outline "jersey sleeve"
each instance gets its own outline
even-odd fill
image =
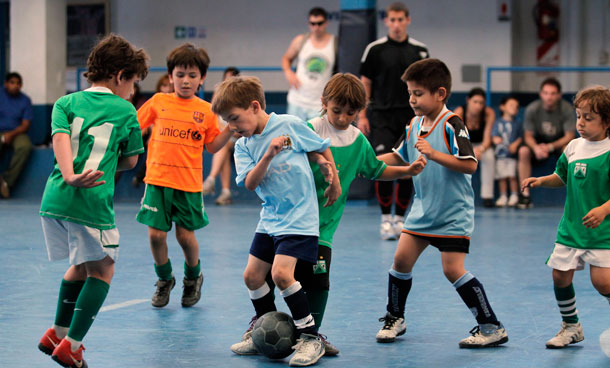
[[[376,155],[371,145],[361,133],[358,139],[362,144],[362,154],[363,158],[360,162],[360,166],[358,170],[358,175],[362,176],[368,179],[373,180],[377,179],[383,172],[387,166],[383,161],[377,159]]]
[[[526,107],[526,108],[524,116],[524,123],[523,125],[524,131],[535,132],[535,125],[534,121],[535,117],[535,108],[531,104]]]
[[[445,123],[445,138],[449,146],[450,154],[460,159],[471,159],[477,162],[466,126],[458,116],[453,116]]]
[[[128,125],[129,129],[127,140],[122,143],[121,148],[121,157],[127,157],[140,154],[144,152],[144,150],[142,138],[142,134],[135,114],[130,116]]]
[[[23,114],[22,119],[32,121],[33,119],[33,112],[31,100],[29,97],[25,96],[25,100]]]
[[[567,182],[567,175],[568,163],[567,158],[565,153],[566,152],[562,153],[556,165],[555,174],[559,176],[559,177],[565,185]]]
[[[156,118],[156,114],[154,106],[156,100],[156,95],[152,95],[154,96],[148,100],[138,109],[137,114],[137,119],[139,123],[141,129],[143,130],[153,124]]]
[[[235,145],[234,155],[236,171],[236,184],[239,186],[244,186],[245,180],[248,173],[255,167],[256,163],[248,151],[245,145],[244,138],[240,138]]]
[[[359,74],[369,79],[373,79],[374,75],[373,69],[374,65],[373,60],[374,50],[372,47],[370,48],[367,47],[364,52],[363,56],[362,56]]]
[[[323,139],[309,127],[307,123],[297,122],[290,122],[292,134],[290,136],[292,147],[296,152],[322,152],[330,147],[330,139]]]
[[[212,113],[212,114],[205,117],[206,121],[206,127],[205,138],[204,143],[207,144],[211,143],[220,133],[219,126],[219,119],[217,115]]]
[[[63,103],[63,99],[59,99],[54,105],[52,112],[52,119],[51,126],[52,130],[51,135],[58,133],[65,133],[69,135],[71,134],[70,126],[68,118]]]
[[[406,147],[406,133],[404,133],[401,137],[396,143],[392,151],[402,159],[405,163],[410,163],[409,159],[408,154]]]
[[[496,120],[493,125],[492,132],[492,137],[501,137],[499,130],[500,120]]]

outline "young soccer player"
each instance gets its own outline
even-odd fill
[[[91,85],[89,89],[64,96],[55,103],[52,114],[52,131],[55,166],[47,182],[41,204],[42,227],[50,261],[69,257],[70,265],[61,282],[54,325],[45,332],[37,347],[64,367],[88,367],[82,356],[82,341],[92,324],[107,295],[114,272],[114,264],[118,255],[119,234],[114,222],[113,200],[115,171],[133,168],[144,148],[134,106],[126,100],[133,92],[134,84],[148,74],[148,55],[141,49],[137,49],[120,36],[111,34],[99,42],[89,55],[86,76]]]
[[[500,110],[502,115],[494,124],[492,132],[492,140],[495,145],[496,162],[495,163],[496,178],[498,181],[500,196],[495,204],[498,207],[513,207],[517,205],[519,199],[518,194],[519,188],[519,184],[516,177],[517,165],[517,151],[522,142],[523,132],[522,124],[516,118],[519,108],[519,102],[515,97],[510,95],[502,98],[500,105]],[[507,194],[507,181],[511,192],[509,197]]]
[[[577,117],[576,128],[580,136],[569,143],[557,163],[555,172],[549,176],[527,178],[522,183],[521,189],[540,187],[556,187],[567,186],[567,195],[563,216],[558,227],[556,242],[552,253],[547,261],[547,265],[553,269],[552,273],[555,295],[562,319],[562,327],[554,337],[546,342],[546,348],[563,348],[584,339],[583,329],[579,321],[572,281],[575,271],[584,269],[585,262],[589,264],[591,281],[596,290],[610,302],[610,222],[604,220],[610,212],[610,141],[609,137],[610,119],[610,91],[601,85],[580,90],[573,101]]]
[[[298,259],[314,264],[318,250],[318,209],[312,172],[308,162],[308,152],[322,152],[311,156],[322,167],[325,175],[332,182],[327,191],[327,205],[334,203],[342,192],[329,148],[330,142],[319,137],[301,119],[288,115],[266,114],[264,93],[259,80],[254,77],[233,77],[220,84],[214,94],[212,109],[227,122],[231,130],[243,135],[235,144],[235,158],[238,184],[256,192],[263,201],[261,216],[251,247],[247,266],[244,272],[244,279],[258,317],[276,309],[271,289],[265,280],[267,273],[271,270],[273,281],[278,287],[292,314],[299,336],[295,354],[290,361],[290,365],[305,366],[315,364],[324,353],[324,348],[318,336],[305,293],[300,284],[294,277],[294,270]],[[240,354],[252,349],[252,337],[231,346],[233,352]]]
[[[176,283],[168,253],[167,232],[171,230],[173,221],[176,225],[176,238],[184,253],[184,286],[181,303],[183,307],[191,307],[200,300],[203,277],[199,257],[199,247],[194,231],[208,225],[208,220],[204,208],[202,196],[202,157],[204,146],[211,154],[220,150],[232,135],[227,126],[221,133],[217,124],[217,117],[211,110],[211,104],[194,95],[205,80],[210,60],[205,50],[187,43],[173,50],[167,58],[168,75],[174,87],[174,93],[157,93],[138,110],[138,119],[142,130],[153,127],[148,147],[147,166],[145,181],[146,189],[137,218],[139,222],[149,226],[149,236],[155,271],[157,275],[156,290],[152,298],[152,306],[163,307],[168,304],[171,291]]]
[[[451,75],[446,65],[438,59],[425,59],[412,64],[400,78],[407,84],[410,104],[416,115],[407,129],[405,137],[394,152],[379,156],[388,164],[393,164],[413,162],[422,155],[426,156],[428,163],[422,173],[413,177],[415,194],[412,206],[405,221],[389,275],[387,314],[379,320],[385,323],[377,335],[377,342],[394,342],[396,337],[405,333],[406,327],[404,316],[406,300],[412,284],[412,270],[420,254],[431,244],[440,251],[443,271],[478,322],[477,326],[470,331],[472,335],[460,341],[458,346],[466,348],[495,346],[509,341],[505,329],[496,317],[488,301],[482,285],[464,266],[465,257],[469,250],[470,236],[474,227],[474,198],[470,175],[476,171],[477,163],[466,127],[460,118],[445,107],[451,88]]]

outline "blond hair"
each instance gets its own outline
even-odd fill
[[[257,77],[247,77],[238,76],[228,79],[219,84],[216,88],[212,101],[212,110],[215,114],[220,115],[236,107],[244,109],[249,108],[252,101],[258,101],[262,109],[265,110],[265,97],[261,82]]]

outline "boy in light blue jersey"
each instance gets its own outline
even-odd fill
[[[314,320],[310,312],[307,298],[301,284],[294,279],[294,271],[298,259],[315,264],[318,248],[318,207],[313,176],[308,160],[309,152],[314,161],[320,165],[330,183],[327,193],[327,205],[334,203],[341,193],[339,180],[329,148],[330,142],[319,137],[300,119],[287,115],[267,114],[264,110],[265,104],[264,93],[259,80],[254,77],[235,77],[222,82],[215,92],[211,109],[226,121],[232,131],[243,135],[235,144],[235,158],[237,173],[237,184],[255,192],[263,201],[260,218],[252,244],[244,277],[257,317],[276,310],[272,291],[265,279],[270,269],[274,282],[280,290],[292,314],[299,338],[295,354],[290,361],[290,365],[305,366],[315,364],[324,353],[324,348],[316,330]],[[254,354],[252,338],[248,338],[230,347],[233,352],[243,355]]]
[[[408,86],[410,104],[416,114],[395,152],[379,156],[388,164],[404,164],[414,161],[424,154],[428,162],[423,172],[413,178],[415,193],[411,209],[407,216],[389,274],[387,313],[380,320],[385,323],[377,335],[377,342],[392,342],[406,331],[404,316],[406,300],[412,285],[411,272],[419,256],[430,244],[439,249],[444,273],[475,317],[479,324],[470,331],[472,335],[458,342],[461,348],[489,347],[505,343],[509,340],[505,330],[496,317],[488,301],[482,285],[464,266],[465,257],[469,250],[470,236],[474,228],[474,198],[470,175],[476,171],[477,163],[466,127],[460,118],[446,108],[445,103],[449,97],[451,85],[451,75],[446,65],[438,59],[425,59],[412,64],[405,72],[401,78]]]

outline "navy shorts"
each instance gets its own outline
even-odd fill
[[[312,264],[316,263],[318,251],[318,236],[296,235],[287,235],[273,236],[263,233],[255,233],[250,250],[250,254],[268,263],[272,264],[276,254],[287,255]]]
[[[466,238],[460,238],[438,237],[428,236],[410,233],[408,231],[407,234],[411,235],[417,238],[427,240],[429,244],[435,247],[442,252],[448,252],[469,253],[470,239]]]

